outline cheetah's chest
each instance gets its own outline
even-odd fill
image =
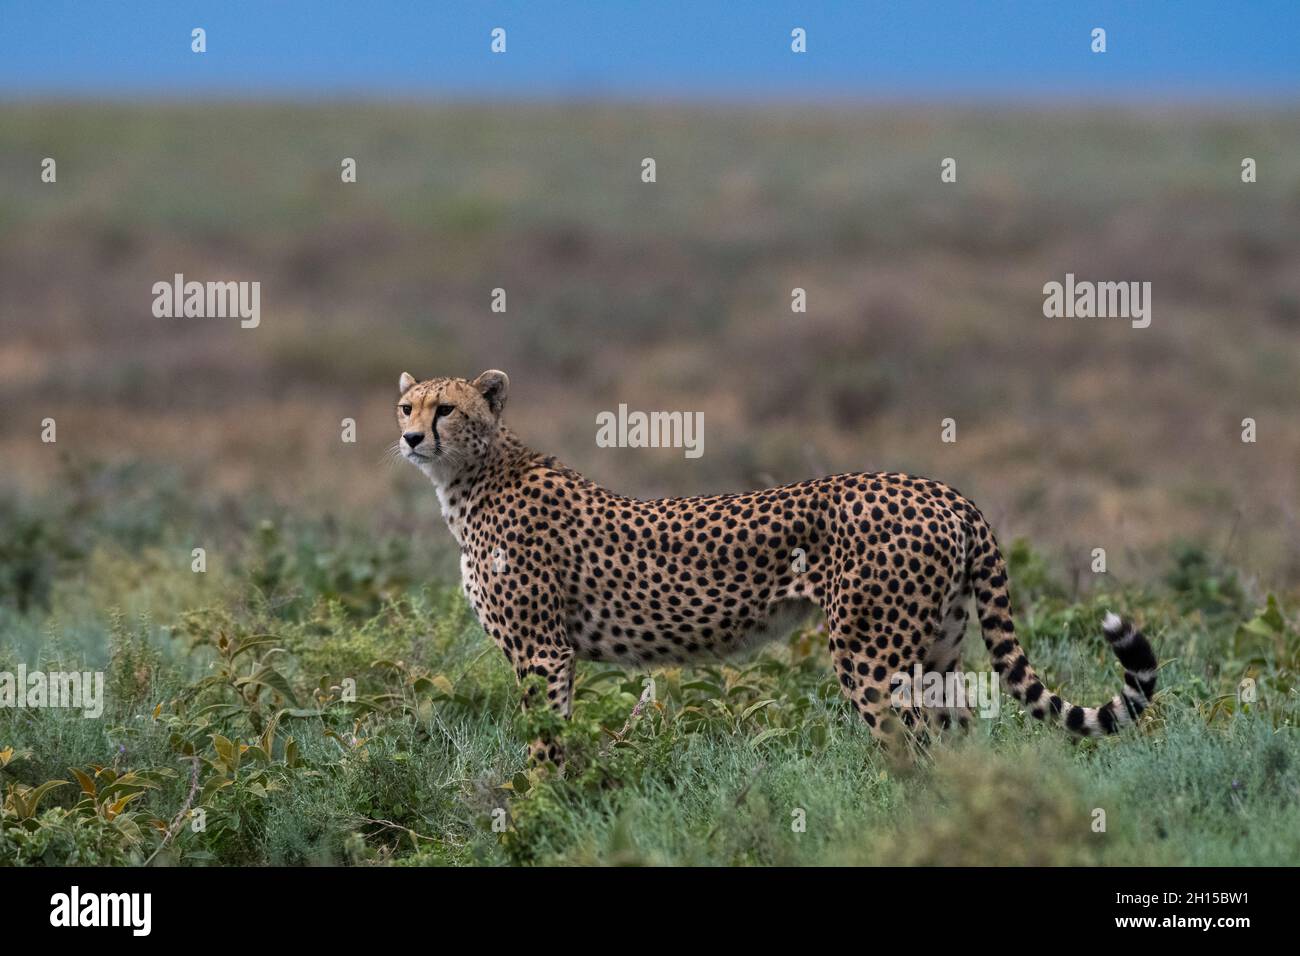
[[[460,558],[460,570],[462,590],[467,600],[473,605],[475,600],[474,588],[473,567],[469,554],[462,550]]]

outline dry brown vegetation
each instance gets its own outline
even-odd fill
[[[414,472],[383,467],[398,372],[469,375],[494,365],[512,374],[509,418],[523,438],[615,488],[648,496],[738,489],[835,470],[910,470],[945,479],[981,503],[1004,537],[1025,535],[1071,568],[1106,546],[1113,573],[1140,577],[1174,538],[1199,538],[1279,585],[1300,573],[1300,269],[1300,117],[1270,113],[971,111],[372,105],[94,106],[13,103],[0,108],[0,455],[4,484],[37,490],[59,472],[61,457],[138,460],[176,470],[189,495],[348,513],[379,526],[408,525],[411,508],[435,535],[434,503]],[[1120,320],[1046,320],[1042,284],[1070,273],[1096,280],[1152,281],[1155,320],[1143,331]],[[634,408],[703,410],[706,454],[596,448],[595,415],[624,401]],[[262,326],[242,331],[235,320],[153,318],[151,285],[181,271],[187,278],[261,281]],[[1242,153],[1258,159],[1259,183],[1240,183]],[[39,161],[58,157],[58,184],[39,183]],[[939,160],[958,158],[958,183],[940,185]],[[809,313],[790,313],[791,287],[808,289]],[[58,445],[39,443],[40,420],[58,420]],[[356,446],[338,441],[345,415],[360,423]],[[340,183],[342,157],[358,159],[359,183]],[[657,158],[658,183],[640,183],[641,157]],[[508,290],[508,313],[489,311],[492,288]],[[1245,416],[1258,420],[1258,443],[1238,440]],[[944,417],[957,420],[958,442],[939,441]]]

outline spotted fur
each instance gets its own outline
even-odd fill
[[[500,420],[509,384],[504,373],[492,370],[471,381],[444,377],[421,382],[403,373],[398,411],[401,453],[433,480],[448,526],[460,547],[463,587],[484,629],[508,657],[520,679],[539,674],[550,706],[569,716],[576,658],[643,666],[727,655],[753,641],[779,606],[806,599],[826,614],[830,656],[844,694],[879,738],[917,721],[917,712],[890,706],[893,676],[920,663],[925,671],[956,671],[972,596],[984,640],[1003,686],[1037,718],[1052,720],[1078,736],[1109,734],[1134,722],[1155,693],[1156,660],[1148,640],[1130,624],[1108,614],[1102,631],[1125,671],[1123,692],[1097,709],[1072,705],[1044,687],[1015,636],[1005,561],[984,515],[958,492],[938,481],[896,473],[841,474],[744,494],[641,500],[609,492],[556,460],[527,449]],[[536,759],[559,757],[553,745],[533,744]]]

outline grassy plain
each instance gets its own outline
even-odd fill
[[[1300,748],[1296,744],[1300,543],[1300,271],[1300,117],[1265,113],[458,105],[6,105],[0,115],[0,668],[105,669],[109,678],[105,717],[0,708],[0,863],[144,862],[180,809],[204,810],[206,830],[183,826],[154,859],[185,863],[1292,863],[1300,840]],[[471,375],[492,366],[512,374],[509,418],[522,437],[619,491],[648,495],[737,490],[839,470],[909,470],[944,479],[978,501],[1008,545],[1023,639],[1037,670],[1079,702],[1101,703],[1120,683],[1097,629],[1103,607],[1140,618],[1163,661],[1160,698],[1138,734],[1079,745],[1023,719],[1013,706],[902,768],[888,764],[842,704],[815,630],[801,630],[736,666],[654,671],[656,702],[631,721],[642,677],[584,666],[566,780],[528,777],[512,677],[457,595],[454,558],[431,491],[412,470],[385,466],[397,373]],[[151,286],[175,275],[262,282],[262,324],[153,318]],[[1041,286],[1065,276],[1153,282],[1153,324],[1043,318]],[[705,412],[705,454],[595,447],[595,415],[618,406]],[[1240,182],[1242,151],[1259,160],[1259,182]],[[958,158],[958,183],[939,184],[939,160]],[[58,183],[39,182],[42,157],[58,157]],[[658,183],[639,182],[642,157],[657,158]],[[342,158],[358,159],[358,183],[340,183]],[[808,290],[808,313],[790,313],[793,287]],[[1239,440],[1244,417],[1257,420],[1258,442]],[[1095,547],[1107,549],[1107,574],[1089,569]],[[507,289],[507,312],[490,311],[492,289]],[[359,441],[340,442],[340,420],[351,417]],[[957,442],[940,441],[942,419],[956,420]],[[57,442],[40,442],[44,418],[57,421]],[[191,572],[193,548],[205,548],[207,572]],[[1255,681],[1256,702],[1240,702],[1242,679]]]

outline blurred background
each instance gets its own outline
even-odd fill
[[[7,596],[34,601],[94,527],[125,550],[237,539],[260,521],[290,517],[447,542],[432,492],[414,470],[385,462],[398,374],[471,376],[497,366],[512,376],[507,418],[524,440],[619,491],[643,496],[734,491],[841,470],[907,470],[943,479],[978,501],[1004,539],[1024,536],[1083,587],[1093,547],[1107,548],[1110,571],[1131,581],[1158,573],[1177,542],[1194,541],[1278,587],[1300,574],[1300,63],[1293,54],[1300,14],[1292,3],[1075,4],[863,4],[810,11],[782,4],[361,4],[161,3],[7,5],[0,26],[0,494]],[[596,447],[596,414],[624,402],[634,409],[703,411],[705,454]],[[1071,272],[1082,280],[1151,282],[1153,322],[1044,318],[1042,286]],[[152,285],[173,277],[261,282],[261,321],[154,318]],[[957,182],[940,183],[943,158],[957,159]],[[357,420],[356,444],[340,441],[341,419]],[[790,51],[793,28],[807,30],[807,54]],[[792,288],[807,290],[807,313],[791,312]],[[1242,183],[1242,158],[1258,162],[1258,182]],[[57,443],[41,442],[42,419],[57,420]],[[41,182],[43,158],[57,160],[57,183]],[[340,181],[343,158],[357,160],[357,182]],[[1245,417],[1257,421],[1258,442],[1240,441]],[[643,158],[656,159],[657,182],[641,182]],[[507,290],[507,312],[491,311],[493,288]],[[941,442],[942,419],[956,420],[957,442]],[[1093,28],[1106,29],[1106,53],[1091,52]],[[206,53],[191,52],[193,28],[206,30]],[[506,53],[490,52],[495,27],[506,30]]]

